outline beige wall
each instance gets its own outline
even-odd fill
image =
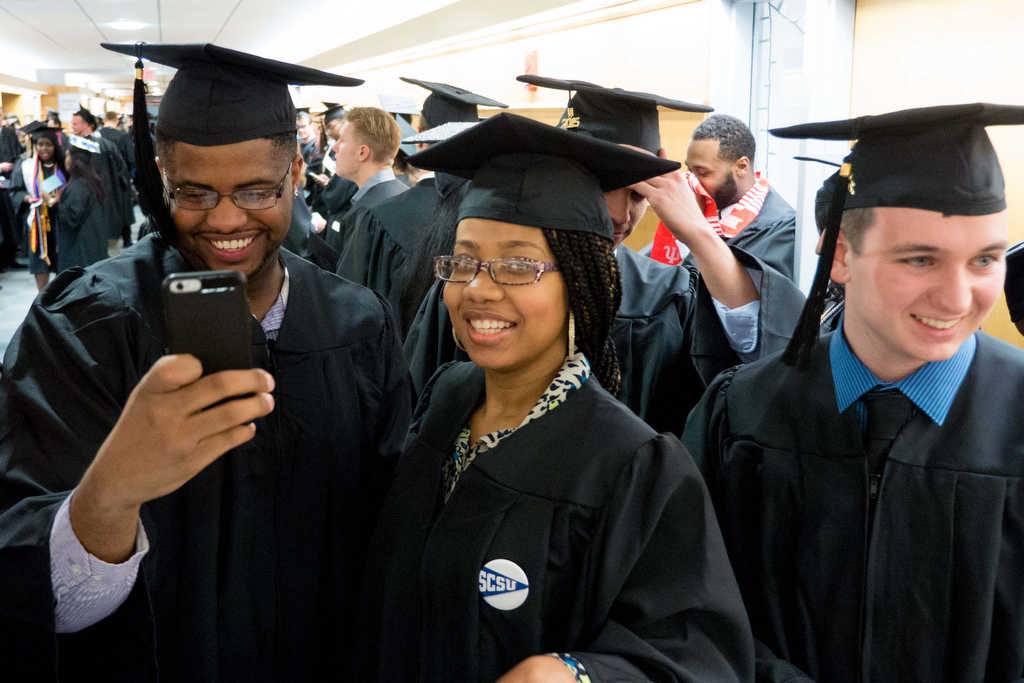
[[[610,15],[583,13],[570,20],[539,21],[521,29],[478,38],[424,45],[407,52],[391,53],[356,62],[329,64],[331,70],[365,79],[366,85],[353,89],[302,88],[302,99],[314,104],[318,99],[340,101],[347,104],[378,105],[377,93],[410,96],[420,104],[429,93],[422,88],[399,81],[400,76],[450,83],[508,104],[514,109],[537,108],[565,108],[567,93],[542,88],[532,91],[514,78],[524,72],[527,55],[535,51],[540,75],[591,81],[603,85],[656,93],[669,97],[703,104],[708,99],[709,55],[722,49],[710,39],[712,16],[710,2],[698,0],[667,0],[655,3],[645,2]]]
[[[1024,62],[1019,55],[1024,28],[1024,0],[857,0],[852,93],[852,115],[861,115],[919,106],[980,101],[1024,105]],[[989,131],[1000,158],[1006,180],[1011,243],[1024,239],[1024,126],[989,127]],[[1011,324],[1002,300],[984,325],[987,332],[1024,348],[1024,339]]]
[[[568,99],[565,92],[546,89],[530,90],[514,78],[524,71],[527,53],[536,52],[540,75],[591,81],[608,86],[649,92],[697,103],[708,103],[712,72],[721,71],[722,49],[712,38],[716,28],[715,2],[707,0],[666,0],[659,2],[623,3],[618,10],[602,13],[583,12],[573,17],[538,21],[526,27],[480,39],[422,47],[409,54],[400,52],[348,64],[316,63],[366,80],[366,86],[351,91],[303,89],[302,97],[307,103],[340,98],[347,103],[377,105],[376,93],[406,95],[421,103],[428,93],[424,89],[399,81],[401,75],[454,84],[509,104],[509,111],[555,125]],[[662,110],[660,117],[662,141],[670,159],[683,160],[691,134],[705,115]],[[650,210],[625,244],[637,250],[652,240],[658,219]],[[480,110],[485,117],[499,110]]]

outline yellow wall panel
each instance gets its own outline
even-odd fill
[[[852,115],[863,115],[911,107],[980,101],[1024,105],[1024,60],[1020,59],[1021,32],[1024,25],[1024,2],[1017,0],[857,0],[852,91]],[[989,127],[988,131],[1000,158],[1007,185],[1011,243],[1024,239],[1024,126]],[[999,303],[984,325],[984,331],[1024,348],[1024,339],[1010,323],[1004,300]]]

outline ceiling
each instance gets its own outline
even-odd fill
[[[0,0],[0,73],[45,84],[79,86],[115,97],[127,94],[133,79],[133,59],[100,49],[99,42],[209,42],[285,61],[300,62],[453,4],[457,0],[388,0],[385,12],[374,2],[343,0],[302,0],[296,4],[279,0]],[[155,65],[154,80],[166,82],[171,72]],[[125,29],[118,22],[135,22],[142,25]]]

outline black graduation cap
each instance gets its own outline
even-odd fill
[[[613,143],[633,145],[655,153],[661,148],[658,110],[659,106],[681,111],[708,113],[713,111],[713,107],[671,99],[648,93],[628,91],[618,88],[608,88],[584,81],[549,78],[533,75],[519,75],[516,80],[536,86],[570,91],[568,106],[557,126],[576,132],[584,133]]]
[[[79,107],[81,108],[73,114],[84,120],[86,124],[93,128],[98,127],[98,122],[95,116],[90,111],[83,107]]]
[[[1006,254],[1006,277],[1004,289],[1011,319],[1015,323],[1024,319],[1024,242],[1019,242],[1008,250]]]
[[[343,105],[335,102],[327,102],[323,102],[326,109],[323,113],[323,120],[325,125],[334,120],[343,118],[345,114],[345,110]]]
[[[364,81],[310,68],[260,57],[210,44],[100,44],[106,49],[176,68],[177,72],[168,85],[160,103],[157,130],[172,139],[200,146],[222,145],[295,131],[295,111],[287,85],[356,86]]]
[[[477,109],[478,105],[507,109],[508,105],[462,89],[451,85],[426,81],[404,77],[400,77],[403,81],[417,85],[431,91],[431,95],[427,97],[422,106],[422,116],[430,127],[435,127],[453,121],[477,121],[479,117]]]
[[[199,146],[224,145],[281,134],[296,132],[296,113],[287,85],[356,86],[364,81],[310,68],[260,57],[210,44],[100,44],[108,50],[137,57],[134,92],[134,135],[138,181],[152,210],[151,219],[163,236],[173,242],[176,234],[163,194],[163,184],[155,163],[145,99],[146,93],[143,78],[143,58],[178,69],[161,99],[156,127],[158,133],[171,139]]]
[[[19,129],[20,132],[30,136],[33,140],[37,140],[41,138],[48,138],[55,146],[59,146],[59,142],[58,137],[59,129],[48,127],[45,122],[34,121]]]
[[[804,124],[770,130],[777,137],[856,141],[834,181],[825,224],[825,238],[811,291],[784,357],[785,362],[802,366],[807,361],[816,336],[844,209],[879,207],[904,207],[938,211],[945,215],[986,215],[1006,209],[1003,175],[996,154],[984,126],[1024,123],[1024,107],[1018,106],[976,103],[919,108],[846,120]]]
[[[835,184],[838,182],[839,174],[838,170],[825,180],[815,195],[815,208],[814,213],[816,226],[819,233],[823,232],[828,211],[834,191]],[[843,163],[832,160],[799,155],[793,156],[794,160],[818,163],[839,169]]]
[[[19,131],[20,132],[27,135],[33,135],[36,131],[49,127],[43,122],[37,121],[33,121],[20,128]],[[55,128],[50,130],[56,130]]]
[[[603,192],[618,188],[679,169],[679,163],[586,136],[581,136],[516,115],[501,113],[409,158],[409,162],[417,168],[439,171],[472,179],[471,187],[459,207],[458,220],[475,217],[537,227],[595,233],[611,240],[613,231]]]

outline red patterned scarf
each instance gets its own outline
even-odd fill
[[[692,173],[688,171],[683,174],[696,196],[704,216],[713,229],[724,239],[735,237],[756,218],[770,189],[770,184],[757,173],[757,179],[753,186],[742,196],[733,209],[724,219],[720,219],[719,210],[711,196]],[[659,222],[652,247],[650,258],[671,265],[678,265],[683,260],[675,238],[663,223]]]

